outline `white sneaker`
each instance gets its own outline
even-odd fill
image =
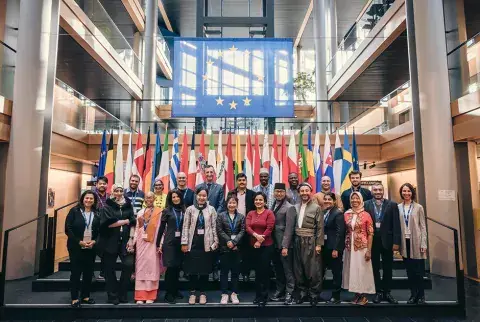
[[[220,304],[228,304],[228,298],[229,300],[228,294],[222,294],[222,295],[221,299]]]
[[[136,304],[144,304],[144,302],[142,301],[136,301]]]
[[[146,304],[152,304],[155,302],[152,300],[148,300],[147,299]]]
[[[237,294],[233,292],[231,295],[231,300],[232,304],[238,304],[240,303],[238,297],[238,295]]]

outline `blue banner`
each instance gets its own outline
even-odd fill
[[[172,117],[294,117],[293,68],[293,42],[289,39],[240,39],[176,38],[174,42],[174,67]]]

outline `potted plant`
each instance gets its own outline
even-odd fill
[[[315,71],[314,71],[310,73],[304,72],[298,72],[296,77],[294,79],[294,92],[297,98],[297,99],[301,100],[302,103],[306,103],[306,98],[309,93],[314,93],[315,91],[315,81],[314,79]]]

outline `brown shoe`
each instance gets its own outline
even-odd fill
[[[196,295],[192,294],[191,294],[189,298],[188,304],[189,303],[191,305],[197,304],[196,303]]]
[[[357,304],[363,306],[367,304],[368,304],[368,300],[365,296],[361,296],[357,302]]]
[[[359,295],[361,294],[355,294],[355,295],[352,301],[350,302],[353,304],[357,304],[361,296]]]
[[[205,294],[202,294],[200,295],[199,304],[204,305],[207,303],[207,298]]]

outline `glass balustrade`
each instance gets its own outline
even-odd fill
[[[165,39],[162,34],[159,28],[157,31],[157,48],[159,48],[164,54],[169,64],[170,64],[171,59],[171,55],[170,50]]]

